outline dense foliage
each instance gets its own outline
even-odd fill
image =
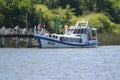
[[[33,27],[39,23],[39,17],[41,13],[41,22],[47,29],[51,29],[54,31],[55,27],[54,29],[55,21],[56,17],[58,17],[60,21],[60,28],[63,28],[63,25],[66,24],[73,25],[75,21],[82,19],[84,19],[84,18],[90,21],[92,27],[93,26],[98,26],[99,32],[115,32],[120,33],[120,0],[0,0],[0,27],[4,26],[9,27],[15,27],[16,25],[20,25],[20,27],[25,27],[26,25],[26,13],[28,13],[28,21],[29,27]],[[40,11],[41,8],[41,12]]]

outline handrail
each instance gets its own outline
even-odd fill
[[[75,26],[78,26],[80,22],[81,23],[86,23],[85,27],[86,26],[87,28],[88,24],[88,21],[82,20],[83,21],[78,21]]]

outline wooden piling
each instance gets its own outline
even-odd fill
[[[5,37],[3,35],[2,39],[2,43],[1,47],[5,47]]]
[[[27,47],[32,47],[31,41],[30,37],[27,37]]]
[[[18,35],[16,38],[16,48],[18,48],[19,40]]]

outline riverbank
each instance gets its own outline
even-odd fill
[[[98,36],[98,41],[100,42],[99,46],[103,46],[112,45],[120,45],[120,34],[110,33],[99,33]],[[6,38],[5,41],[5,47],[8,48],[12,48],[16,47],[16,42],[15,38]],[[25,37],[24,39],[20,38],[19,40],[19,44],[18,42],[19,46],[17,47],[22,48],[27,48],[28,47],[27,44],[27,40]],[[40,45],[36,42],[37,43],[32,43],[34,47],[35,45],[36,47]],[[2,37],[0,40],[0,47],[3,47],[1,46],[2,44]],[[33,42],[34,42],[34,41],[33,40]],[[31,47],[32,47],[32,46],[31,45]]]
[[[120,45],[120,34],[110,33],[102,33],[98,34],[98,39],[100,43],[99,45],[101,46],[112,45]]]

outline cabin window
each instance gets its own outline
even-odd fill
[[[81,43],[82,41],[82,39],[80,38],[74,38],[64,37],[60,37],[60,41],[64,41],[71,42]]]
[[[56,38],[57,38],[57,36],[53,37]]]
[[[81,29],[75,29],[73,33],[76,34],[81,34]]]
[[[81,30],[79,28],[77,34],[80,34]]]
[[[60,41],[63,41],[63,37],[60,37]]]
[[[79,29],[75,29],[73,33],[73,34],[77,34],[78,30]]]
[[[96,32],[93,30],[92,32],[92,36],[96,36]]]
[[[67,32],[67,34],[72,34],[74,30],[72,29],[68,29]]]
[[[51,35],[48,36],[51,37]]]
[[[86,34],[87,33],[87,29],[81,29],[81,34]]]
[[[83,34],[84,32],[84,30],[82,29],[74,29],[73,35],[74,34]]]
[[[94,29],[92,32],[92,40],[96,40],[96,31]]]
[[[82,28],[81,30],[81,34],[83,34],[84,30]]]
[[[82,43],[82,39],[80,37],[79,42],[80,43]]]
[[[88,36],[88,41],[91,40],[91,32],[90,28],[87,32]]]
[[[85,28],[81,29],[69,29],[67,30],[67,34],[86,34],[87,33],[87,29],[83,29]]]
[[[87,29],[84,29],[84,34],[87,34]]]

